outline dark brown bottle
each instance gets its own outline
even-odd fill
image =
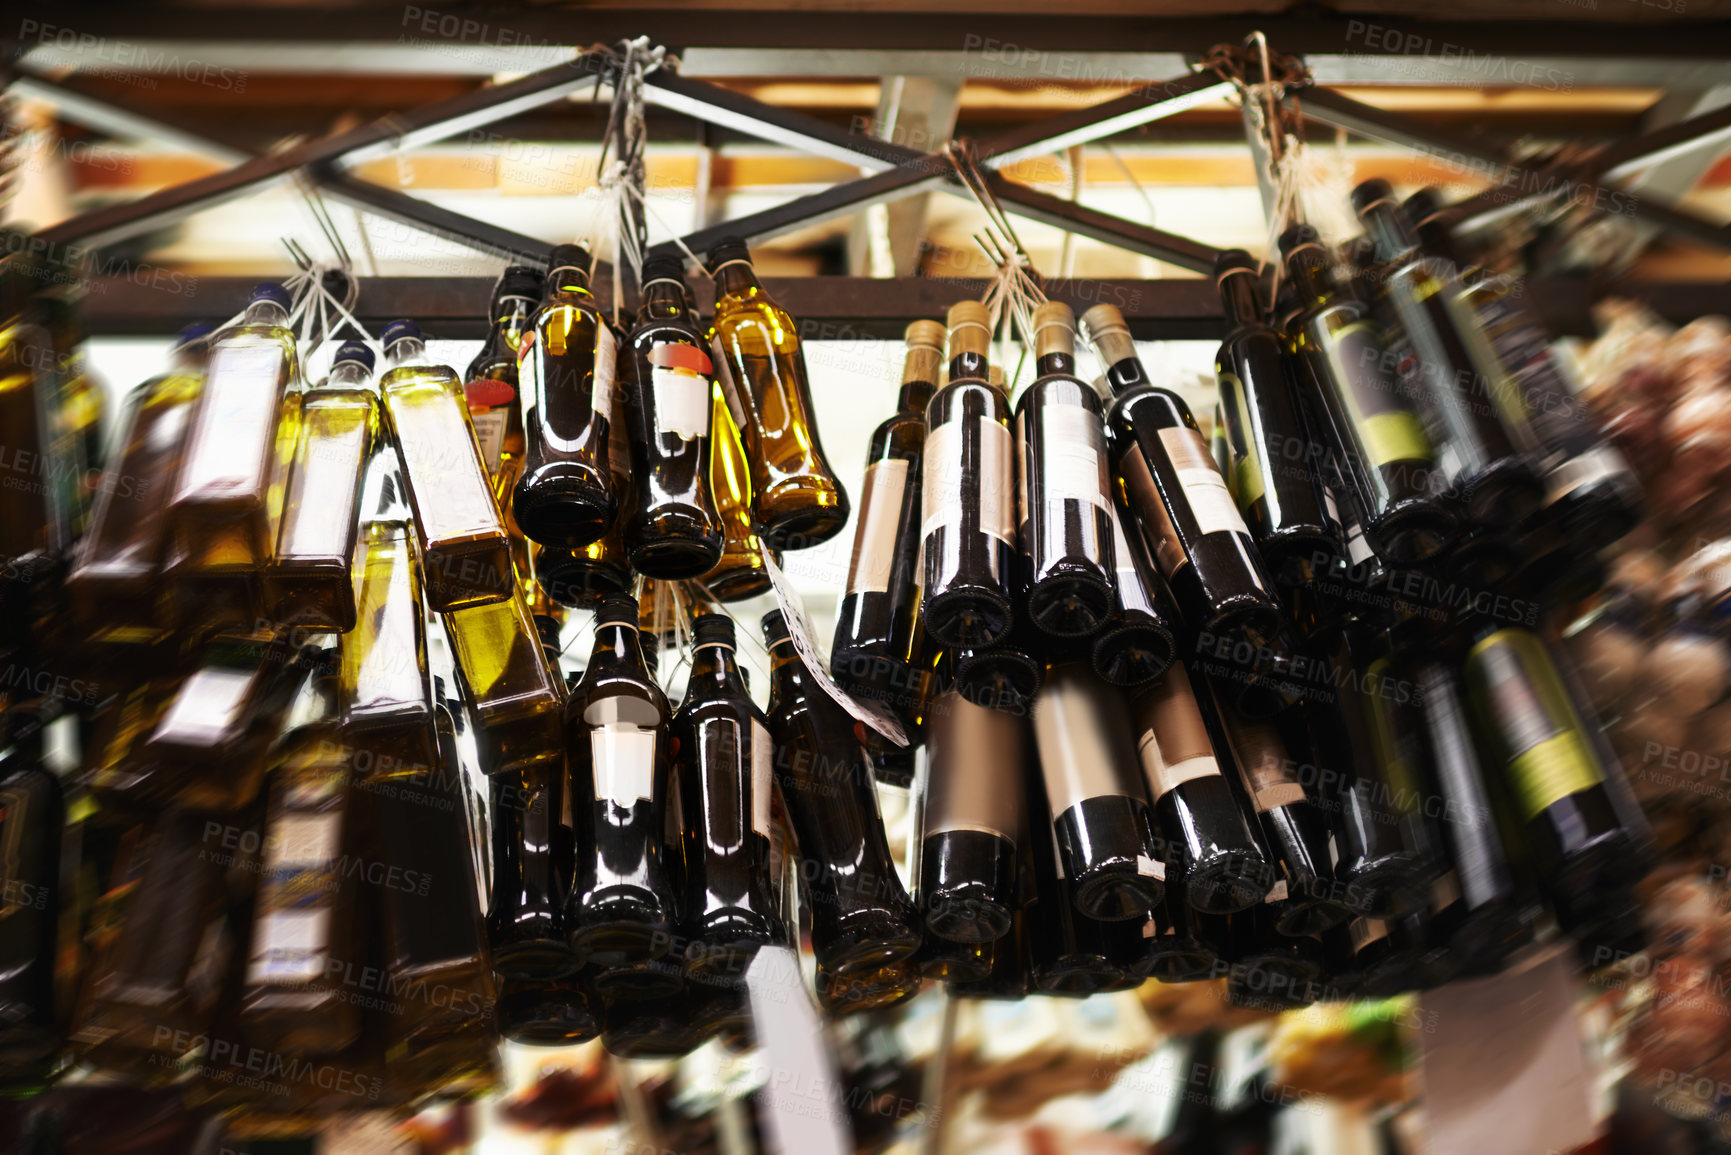
[[[34,711],[15,710],[13,721],[31,723],[29,735],[13,741],[0,755],[0,1080],[44,1075],[62,1042],[60,1017],[56,1002],[55,968],[63,898],[61,881],[62,845],[66,808],[63,788],[54,772],[42,763],[41,720]]]
[[[1029,738],[1023,717],[976,705],[953,690],[938,698],[931,712],[927,742],[928,767],[920,833],[918,890],[929,934],[942,939],[971,943],[995,941],[1008,933],[1016,901],[1016,837],[1023,791],[1017,779]]]
[[[1166,983],[1188,982],[1217,976],[1221,963],[1212,946],[1196,932],[1197,915],[1184,899],[1183,876],[1174,872],[1168,877],[1169,887],[1163,903],[1144,925],[1144,953],[1135,970],[1147,977]]]
[[[1011,637],[999,645],[983,650],[960,650],[951,655],[947,666],[955,688],[966,701],[974,705],[1025,717],[1044,681],[1045,666],[1016,635],[1022,631],[1012,630]]]
[[[1108,363],[1107,378],[1116,395],[1107,417],[1114,476],[1121,482],[1128,506],[1140,523],[1156,563],[1171,590],[1189,631],[1210,634],[1243,634],[1259,642],[1275,638],[1281,627],[1280,609],[1269,578],[1244,521],[1186,403],[1176,392],[1153,385],[1139,359],[1121,313],[1112,305],[1098,305],[1082,317],[1102,361]]]
[[[589,255],[578,245],[561,245],[555,248],[546,284],[547,297],[533,319],[519,358],[519,384],[526,400],[524,466],[512,496],[516,523],[527,536],[545,546],[574,549],[589,545],[603,536],[616,519],[620,499],[614,491],[609,459],[610,424],[616,411],[614,402],[617,339],[601,316],[588,286]]]
[[[1287,271],[1303,309],[1290,323],[1288,334],[1296,349],[1299,390],[1327,442],[1328,454],[1351,490],[1355,507],[1362,513],[1364,537],[1376,554],[1398,565],[1410,565],[1439,554],[1459,532],[1458,517],[1447,500],[1447,478],[1440,472],[1435,450],[1410,399],[1397,386],[1383,334],[1364,302],[1337,292],[1330,275],[1330,260],[1314,229],[1299,224],[1281,236],[1280,245]]]
[[[927,433],[923,451],[921,536],[925,567],[921,616],[927,633],[944,646],[985,648],[1007,636],[1013,620],[1011,593],[1016,555],[1014,444],[1007,401],[988,379],[989,314],[979,301],[961,301],[949,309],[950,369],[948,383],[934,395],[927,409]]]
[[[523,764],[518,770],[489,775],[491,848],[493,868],[487,924],[494,968],[503,979],[521,981],[551,980],[575,971],[580,961],[570,948],[566,906],[569,900],[576,852],[566,795],[570,783],[564,756]]]
[[[735,632],[731,617],[704,613],[694,619],[692,666],[685,698],[672,721],[673,770],[679,785],[685,865],[684,936],[688,942],[684,961],[689,979],[738,983],[761,947],[787,942],[769,871],[774,783],[772,742],[766,718],[751,700],[735,657]]]
[[[1154,564],[1140,527],[1126,521],[1124,506],[1114,501],[1113,518],[1115,577],[1113,606],[1091,646],[1090,657],[1095,672],[1114,685],[1126,687],[1140,686],[1160,676],[1176,657],[1177,610]]]
[[[1056,818],[1048,804],[1033,809],[1030,840],[1034,857],[1035,895],[1028,912],[1031,943],[1031,974],[1033,985],[1042,993],[1066,997],[1084,997],[1110,988],[1123,981],[1126,972],[1111,958],[1107,924],[1086,916],[1078,908],[1074,885],[1064,872],[1062,848],[1043,836]],[[1044,802],[1044,787],[1033,781],[1029,792],[1030,802]],[[1140,925],[1139,921],[1123,923],[1133,928]]]
[[[819,965],[837,976],[872,971],[910,957],[921,941],[919,915],[902,884],[889,851],[876,800],[868,756],[853,719],[824,690],[796,652],[780,610],[767,613],[762,624],[772,663],[772,683],[768,717],[776,756],[775,771],[797,843],[800,876],[811,898],[812,944]]]
[[[1123,694],[1099,680],[1085,665],[1072,662],[1052,666],[1033,708],[1034,731],[1047,802],[1052,812],[1066,886],[1082,914],[1100,920],[1139,920],[1161,902],[1165,867],[1160,859],[1144,786],[1137,771],[1135,747]]]
[[[650,578],[690,579],[708,572],[721,560],[724,527],[709,491],[711,398],[714,371],[702,334],[689,319],[690,307],[680,257],[651,258],[643,267],[641,304],[628,342],[634,369],[627,404],[636,499],[625,515],[624,535],[631,567]]]
[[[905,676],[914,652],[922,576],[918,568],[921,533],[921,472],[926,434],[926,412],[942,367],[944,328],[934,321],[915,321],[906,331],[907,351],[897,411],[878,426],[868,442],[866,470],[852,554],[831,648],[831,669],[839,684],[851,692],[879,698],[895,695],[895,679]]]
[[[657,998],[679,987],[679,972],[653,966],[670,950],[678,912],[666,846],[669,704],[646,668],[639,637],[639,609],[634,598],[608,598],[597,614],[595,647],[581,681],[572,689],[566,715],[577,848],[575,877],[566,915],[573,948],[593,971],[596,991],[606,997]]]

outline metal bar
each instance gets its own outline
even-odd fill
[[[593,52],[515,80],[380,120],[359,128],[311,141],[241,163],[221,173],[168,188],[135,201],[83,214],[42,231],[40,236],[50,244],[98,247],[243,194],[303,167],[333,162],[353,163],[442,139],[505,118],[596,84],[613,58],[608,52]]]
[[[1367,137],[1410,148],[1431,155],[1446,154],[1443,159],[1468,160],[1500,169],[1510,163],[1505,148],[1499,143],[1457,133],[1396,112],[1390,112],[1351,98],[1329,88],[1314,86],[1298,90],[1299,104],[1305,116]]]
[[[228,164],[237,164],[250,158],[252,154],[124,107],[19,66],[14,66],[6,89],[17,96],[51,103],[64,119],[115,137],[151,140],[206,156]]]
[[[1611,179],[1618,175],[1617,170],[1627,167],[1645,167],[1659,162],[1674,154],[1695,151],[1731,131],[1731,104],[1714,110],[1608,146],[1592,157],[1592,164]]]
[[[320,166],[310,171],[313,178],[327,195],[368,212],[400,221],[432,234],[470,246],[516,263],[546,263],[553,247],[550,243],[449,210],[417,197],[363,180],[329,166]]]
[[[988,185],[1005,208],[1024,217],[1178,265],[1196,272],[1211,274],[1220,250],[1192,239],[1146,226],[1043,193],[989,172],[987,176]]]
[[[996,135],[979,143],[977,156],[984,164],[1003,165],[1027,156],[1061,152],[1074,145],[1101,140],[1226,96],[1233,87],[1211,71],[1202,71],[1148,85],[1112,100],[1077,110],[1046,117]]]

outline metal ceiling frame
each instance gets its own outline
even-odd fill
[[[597,87],[617,67],[617,54],[599,46],[514,80],[260,156],[243,158],[224,171],[66,220],[38,234],[47,244],[91,250],[301,172],[337,199],[507,259],[545,259],[551,245],[352,176],[348,168],[403,148],[434,142]],[[645,77],[650,102],[774,143],[859,165],[867,175],[744,217],[699,229],[680,240],[695,253],[727,234],[755,242],[932,188],[970,197],[942,150],[926,153],[662,68]],[[996,167],[1126,131],[1223,95],[1232,85],[1213,70],[1199,69],[1081,110],[1057,114],[974,143],[992,193],[1012,213],[1200,272],[1211,272],[1217,248],[1037,191],[1003,176]],[[1471,212],[1556,191],[1560,170],[1571,188],[1592,199],[1617,193],[1601,173],[1727,130],[1727,116],[1719,111],[1605,149],[1603,165],[1549,171],[1511,156],[1502,147],[1357,101],[1319,85],[1297,90],[1304,115],[1368,137],[1469,161],[1501,184],[1463,204]],[[20,66],[14,82],[63,105],[69,113],[120,131],[144,131],[233,160],[235,150],[59,85]],[[1670,206],[1623,194],[1633,214],[1670,231],[1731,251],[1731,229]]]

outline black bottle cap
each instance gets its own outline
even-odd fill
[[[596,617],[597,628],[609,625],[621,624],[636,628],[639,624],[639,604],[634,598],[623,596],[610,596],[602,599]]]
[[[672,280],[684,284],[684,259],[681,255],[664,253],[650,256],[644,261],[641,271],[641,284],[646,285],[657,280]]]
[[[1284,256],[1305,245],[1320,243],[1320,237],[1316,230],[1308,224],[1297,224],[1287,229],[1279,238],[1279,249]]]
[[[766,644],[772,647],[782,641],[787,640],[791,637],[784,615],[780,609],[774,609],[764,615],[761,622]]]
[[[1355,212],[1362,215],[1379,202],[1385,201],[1394,202],[1394,191],[1389,182],[1380,178],[1372,178],[1361,183],[1352,190],[1351,203]]]
[[[494,299],[518,297],[537,299],[541,296],[545,279],[545,272],[537,267],[516,265],[506,267],[495,286]]]
[[[255,302],[266,300],[270,300],[286,310],[290,309],[292,305],[292,300],[288,291],[281,284],[271,283],[262,283],[255,286],[248,301]]]
[[[1253,275],[1257,274],[1259,262],[1243,249],[1232,249],[1220,252],[1214,260],[1214,275],[1218,278],[1237,272],[1247,272]]]
[[[722,644],[731,647],[736,644],[736,635],[733,620],[725,614],[706,614],[695,616],[693,623],[693,636],[696,645]]]
[[[1409,196],[1402,205],[1402,211],[1410,223],[1416,228],[1425,224],[1444,210],[1447,206],[1436,189],[1427,187],[1418,190]]]
[[[562,244],[554,247],[550,256],[549,269],[556,270],[568,268],[577,270],[587,276],[592,265],[590,255],[583,246],[577,244]]]
[[[200,321],[190,323],[182,328],[177,335],[175,343],[175,348],[196,347],[207,343],[214,331],[214,326],[207,322]]]
[[[361,341],[349,341],[338,348],[333,360],[333,367],[344,362],[360,363],[369,373],[376,365],[375,357],[370,347]]]
[[[751,261],[749,250],[743,239],[735,236],[721,237],[708,250],[707,263],[709,269],[712,273],[725,263],[738,260]]]
[[[393,345],[403,340],[424,340],[423,334],[418,325],[413,320],[401,319],[389,323],[382,332],[380,338],[381,345],[388,351]]]

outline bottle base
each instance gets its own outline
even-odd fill
[[[926,632],[947,647],[963,649],[982,649],[998,644],[1009,634],[1013,619],[1013,610],[1009,597],[1000,589],[980,587],[958,587],[926,599],[922,611]]]
[[[566,943],[555,940],[533,940],[524,942],[496,945],[492,950],[493,966],[496,973],[504,979],[522,981],[544,981],[558,979],[574,973],[580,966],[581,960]]]
[[[1139,686],[1155,680],[1164,674],[1176,658],[1176,645],[1170,629],[1150,618],[1145,621],[1128,621],[1121,625],[1104,629],[1091,647],[1091,663],[1096,673],[1107,682],[1122,687]]]
[[[683,580],[700,577],[714,569],[721,559],[721,546],[719,541],[705,542],[686,539],[666,539],[657,541],[641,542],[629,548],[628,557],[631,568],[644,576],[659,580]]]
[[[1235,857],[1192,867],[1185,872],[1185,902],[1194,910],[1208,914],[1227,915],[1249,909],[1265,899],[1272,884],[1272,870],[1261,858]]]
[[[1027,613],[1033,624],[1044,633],[1057,637],[1085,637],[1097,633],[1112,610],[1113,591],[1107,583],[1083,576],[1072,575],[1052,578],[1032,585],[1027,594]]]

